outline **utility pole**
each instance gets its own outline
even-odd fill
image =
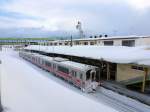
[[[72,48],[73,45],[72,40],[72,36],[71,34],[71,40],[70,45]]]
[[[142,89],[141,90],[144,94],[145,90],[146,81],[148,73],[148,69],[146,68],[144,68],[145,73],[143,77]]]

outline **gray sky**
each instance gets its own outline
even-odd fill
[[[19,36],[30,35],[38,33],[37,36],[43,36],[44,33],[48,35],[51,35],[47,32],[57,32],[62,31],[68,32],[68,34],[72,32],[76,32],[75,26],[77,23],[77,21],[81,21],[83,25],[83,28],[86,34],[102,34],[106,33],[109,35],[150,35],[150,24],[149,20],[150,16],[150,0],[0,0],[0,37],[7,36],[14,36],[19,34]],[[5,33],[9,31],[9,33]]]

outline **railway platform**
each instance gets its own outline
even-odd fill
[[[149,95],[144,94],[134,91],[128,89],[123,85],[120,84],[113,81],[102,81],[104,82],[100,85],[103,87],[110,90],[114,91],[118,93],[126,96],[137,100],[150,106],[150,99]]]

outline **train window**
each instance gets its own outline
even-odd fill
[[[45,62],[42,60],[42,64],[43,66]]]
[[[53,68],[56,69],[56,64],[53,64]]]
[[[37,56],[37,61],[39,64],[40,61],[38,57]]]
[[[51,63],[46,61],[45,60],[45,65],[50,67],[51,65]]]
[[[74,71],[72,71],[72,75],[73,77],[77,77],[77,73]]]
[[[80,79],[84,78],[83,77],[83,76],[80,72],[79,76],[80,74]]]
[[[58,70],[67,74],[69,74],[69,69],[62,66],[58,66]]]
[[[86,80],[89,80],[90,78],[90,74],[91,70],[88,70],[86,73]]]

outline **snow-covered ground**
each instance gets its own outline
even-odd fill
[[[8,49],[4,49],[3,52],[0,52],[0,58],[2,61],[1,76],[2,86],[1,84],[2,96],[2,103],[5,108],[6,106],[6,111],[11,112],[104,112],[102,111],[109,112],[117,112],[121,111],[126,112],[148,112],[150,111],[150,107],[143,104],[137,101],[110,91],[103,88],[99,88],[96,93],[90,94],[83,93],[72,85],[39,68],[24,60],[18,56],[18,53]]]
[[[0,52],[0,59],[2,59],[2,75],[1,79],[2,83],[2,103],[5,108],[6,106],[8,112],[98,112],[102,111],[109,112],[117,112],[116,110],[106,105],[93,100],[89,98],[77,89],[75,88],[77,91],[76,93],[74,90],[64,86],[59,83],[55,80],[55,77],[51,78],[47,76],[48,73],[37,70],[39,69],[35,69],[36,67],[31,65],[27,62],[18,57],[18,54],[15,52],[10,50],[9,52],[5,51],[4,52]],[[70,84],[65,84],[68,85]]]

